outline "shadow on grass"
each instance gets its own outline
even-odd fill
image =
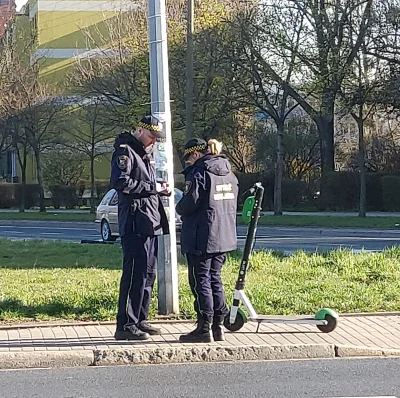
[[[26,319],[36,320],[47,316],[52,318],[75,319],[82,320],[84,314],[86,319],[95,320],[100,320],[103,318],[96,313],[96,307],[91,299],[84,301],[81,305],[75,306],[66,304],[56,300],[43,304],[34,306],[25,304],[21,301],[17,299],[12,298],[0,301],[0,320],[8,320],[14,317],[9,315],[15,314],[15,317],[19,319],[25,318]],[[112,302],[109,302],[107,307],[113,310],[116,305],[116,301],[112,299]],[[104,308],[104,303],[100,303],[96,306],[99,308]]]
[[[93,264],[82,264],[76,263],[78,264],[65,265],[59,264],[61,265],[36,264],[31,265],[29,264],[23,264],[25,265],[20,264],[0,265],[0,272],[2,269],[9,270],[31,270],[46,269],[50,270],[55,269],[70,269],[81,270],[86,269],[111,270],[109,271],[116,270],[122,270],[122,259],[117,263],[113,262],[108,264],[96,264],[94,261]]]

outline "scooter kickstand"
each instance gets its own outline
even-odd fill
[[[260,326],[260,324],[263,322],[259,321],[258,320],[257,330],[256,328],[256,333],[258,333]]]

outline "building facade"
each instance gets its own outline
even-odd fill
[[[9,17],[4,39],[11,40],[22,62],[34,67],[37,72],[39,80],[51,87],[52,95],[57,97],[57,106],[71,106],[88,102],[77,93],[72,84],[68,84],[68,76],[73,71],[77,61],[83,58],[96,58],[109,56],[110,52],[103,49],[100,44],[107,43],[107,26],[118,14],[134,10],[136,6],[134,0],[29,0],[16,15],[14,0],[0,0],[1,7],[14,10],[14,14]],[[17,158],[16,151],[11,148],[0,156],[0,181],[11,182],[18,182],[20,174]],[[109,177],[109,156],[106,155],[96,161],[96,178],[105,179]],[[28,160],[27,173],[27,182],[35,183],[37,178],[35,163],[33,158]]]
[[[5,33],[6,29],[6,28],[10,20],[14,17],[15,13],[15,9],[16,9],[14,0],[0,0],[0,38],[2,38]]]
[[[56,98],[57,106],[70,107],[76,105],[86,105],[87,97],[83,98],[80,94],[68,80],[78,61],[88,58],[105,58],[116,57],[111,40],[108,35],[114,19],[138,8],[136,0],[29,0],[25,6],[18,12],[14,20],[13,35],[18,53],[24,55],[24,62],[33,66],[37,72],[39,80],[54,88],[52,96]],[[5,154],[0,163],[4,165],[3,180],[18,182],[21,174],[15,153]],[[110,159],[113,148],[111,138],[105,145],[109,147],[109,152],[98,157],[95,164],[95,175],[96,179],[104,180],[109,178],[110,170]],[[33,158],[28,161],[27,181],[34,184],[37,179],[35,163]],[[181,167],[178,157],[175,157],[176,171],[180,171]],[[158,158],[165,162],[164,154],[160,151]],[[85,168],[85,178],[89,177],[89,167]]]

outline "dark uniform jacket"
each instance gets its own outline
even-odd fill
[[[146,152],[142,144],[128,132],[124,132],[117,137],[114,146],[115,150],[112,157],[111,176],[110,183],[112,188],[118,190],[118,209],[119,231],[121,237],[127,234],[133,233],[148,236],[153,236],[168,233],[168,222],[164,208],[159,195],[156,190],[156,178],[155,165],[152,154]]]
[[[176,212],[182,216],[181,248],[183,254],[189,253],[198,255],[228,252],[237,249],[236,224],[237,199],[238,191],[238,180],[231,170],[230,162],[223,155],[206,155],[184,170],[185,180],[184,195],[176,207]]]

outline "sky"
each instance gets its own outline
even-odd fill
[[[16,1],[17,10],[21,10],[20,9],[23,5],[27,3],[28,0],[16,0],[15,3]]]

